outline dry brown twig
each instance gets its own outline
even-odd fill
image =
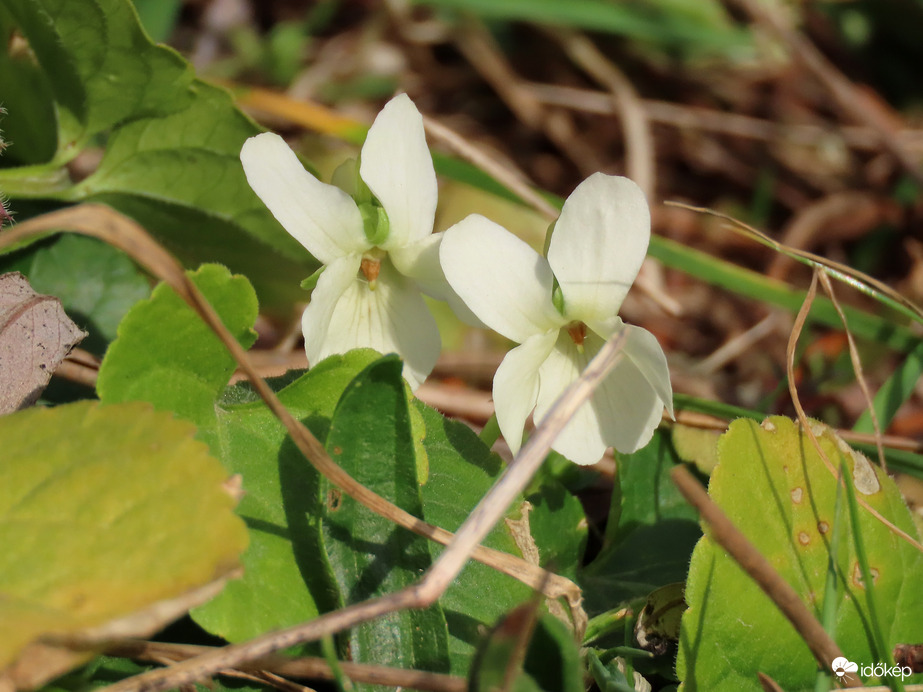
[[[309,622],[194,658],[163,671],[152,671],[107,688],[111,692],[126,692],[137,690],[148,692],[167,689],[207,677],[218,671],[299,643],[316,639],[397,610],[426,607],[434,602],[446,589],[466,562],[471,550],[479,543],[532,476],[542,462],[554,438],[618,360],[625,337],[624,331],[607,343],[578,380],[565,390],[546,418],[488,494],[484,497],[456,534],[452,545],[442,553],[418,584],[388,595],[350,606],[321,616]]]
[[[892,122],[877,109],[871,106],[867,98],[806,38],[786,22],[775,8],[755,0],[722,0],[727,5],[731,5],[744,12],[756,23],[766,28],[788,48],[797,59],[827,88],[842,110],[876,132],[882,144],[918,182],[923,183],[923,170],[916,159],[907,152],[897,134]]]
[[[529,128],[544,133],[551,143],[568,158],[584,177],[602,168],[602,162],[593,149],[580,139],[568,113],[548,108],[523,87],[524,81],[513,69],[489,33],[478,20],[470,18],[461,25],[454,42],[456,46],[472,66],[494,90],[516,117]]]
[[[919,320],[923,321],[923,308],[881,281],[847,265],[801,249],[788,246],[776,240],[759,230],[731,216],[705,207],[700,207],[676,201],[665,201],[665,206],[678,208],[715,217],[726,221],[730,230],[756,241],[790,257],[799,259],[812,266],[819,266],[839,281],[853,280],[855,288],[857,284],[872,288],[914,314]]]
[[[702,107],[651,99],[640,99],[650,122],[677,128],[695,130],[741,138],[772,142],[787,141],[803,145],[814,146],[833,137],[841,138],[846,145],[857,150],[881,150],[881,141],[872,127],[863,126],[831,124],[827,126],[805,123],[781,123],[746,115]],[[542,83],[527,83],[527,87],[541,103],[603,115],[614,114],[617,110],[610,95],[596,90]],[[916,129],[903,129],[896,135],[904,148],[914,152],[923,150],[923,131]]]
[[[347,677],[354,682],[376,685],[383,685],[435,692],[463,692],[467,687],[466,681],[458,677],[421,671],[399,669],[376,665],[347,662],[340,662],[339,666]],[[214,647],[133,640],[124,640],[115,643],[106,650],[108,655],[161,663],[167,665],[190,659],[214,651]],[[291,658],[277,653],[242,663],[238,668],[239,672],[265,672],[280,676],[299,678],[333,680],[334,676],[326,660],[314,657]]]
[[[454,535],[423,522],[364,488],[335,464],[314,436],[288,412],[265,382],[257,375],[247,354],[222,324],[220,318],[173,258],[158,245],[134,221],[103,205],[86,204],[33,218],[0,236],[0,248],[33,236],[64,229],[99,238],[119,248],[170,285],[214,330],[243,370],[247,372],[256,391],[284,425],[303,454],[319,471],[359,502],[401,526],[448,546],[416,586],[323,615],[309,622],[200,656],[165,670],[152,671],[110,687],[113,692],[132,690],[164,690],[199,680],[238,664],[306,641],[311,641],[398,610],[427,607],[437,600],[472,556],[526,582],[551,597],[564,596],[569,602],[578,634],[585,625],[585,616],[579,606],[580,592],[574,583],[508,555],[486,550],[480,543],[540,467],[555,437],[618,361],[626,335],[622,331],[605,345],[577,381],[567,388],[524,447]]]

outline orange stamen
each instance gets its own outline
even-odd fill
[[[370,288],[374,290],[381,267],[381,260],[363,257],[360,265],[360,269],[368,281]]]
[[[583,322],[577,321],[571,323],[567,326],[567,330],[574,343],[580,348],[582,347],[586,337],[587,327]]]

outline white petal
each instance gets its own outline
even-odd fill
[[[445,232],[440,251],[440,260],[449,284],[468,307],[481,321],[500,334],[522,344],[529,337],[561,326],[565,322],[552,305],[551,298],[553,277],[547,261],[521,240],[490,220],[478,215],[470,215]]]
[[[555,227],[547,255],[551,267],[561,287],[565,302],[565,312],[571,319],[590,320],[615,315],[638,273],[648,247],[650,236],[650,212],[643,193],[637,185],[627,178],[596,173],[581,183],[566,201]]]
[[[447,302],[457,317],[471,326],[481,327],[485,326],[468,308],[448,283],[439,260],[439,252],[444,233],[430,234],[424,240],[404,247],[392,249],[389,253],[393,263],[399,272],[415,281],[421,290],[430,297]]]
[[[655,336],[643,328],[631,325],[623,325],[629,332],[629,336],[622,351],[645,378],[672,417],[674,416],[672,387],[670,379],[670,373],[664,352]]]
[[[311,300],[302,317],[302,326],[305,342],[305,350],[310,365],[314,366],[330,354],[339,352],[331,349],[329,335],[331,330],[330,325],[335,310],[349,287],[358,280],[357,275],[361,262],[361,256],[357,254],[339,258],[325,268],[318,281],[311,295]]]
[[[404,246],[423,239],[432,232],[437,200],[437,184],[431,156],[426,144],[422,117],[407,95],[402,93],[388,102],[376,118],[368,133],[360,158],[360,176],[380,202],[387,213],[390,225],[390,235],[381,246],[387,250]]]
[[[543,421],[548,411],[567,386],[577,379],[593,354],[589,353],[578,353],[576,347],[566,331],[562,331],[558,337],[556,344],[540,369],[540,387],[534,417],[537,426]],[[580,407],[558,436],[552,445],[553,449],[577,464],[584,465],[594,464],[602,457],[608,445],[604,440],[596,410],[589,400]]]
[[[400,273],[416,282],[425,293],[440,300],[445,300],[452,291],[446,279],[439,261],[439,251],[443,233],[428,235],[424,240],[402,247],[396,247],[388,252],[395,267]]]
[[[367,282],[357,274],[358,264],[332,310],[322,342],[313,359],[310,350],[308,356],[312,365],[329,355],[343,353],[356,348],[371,348],[383,354],[396,353],[405,361],[403,373],[413,390],[422,384],[436,363],[441,346],[437,325],[415,284],[398,272],[386,258],[382,263],[376,289],[370,290]],[[308,309],[313,305],[317,291],[322,288],[320,281]],[[309,314],[306,310],[303,324],[306,331]],[[330,266],[321,277],[321,283],[334,266]]]
[[[498,424],[505,440],[515,455],[520,450],[525,422],[535,405],[539,390],[539,369],[551,351],[558,336],[556,329],[547,333],[535,335],[507,353],[496,372],[493,383],[493,396]]]
[[[653,335],[640,328],[624,325],[630,332],[623,350],[623,358],[619,361],[594,394],[593,401],[604,439],[617,450],[624,453],[633,452],[648,444],[661,420],[665,401],[669,401],[672,409],[672,399],[665,359]],[[596,354],[604,343],[603,339],[595,334],[589,334],[585,343],[588,353]],[[649,371],[657,380],[665,377],[667,393],[659,393],[647,376]],[[662,360],[663,373],[656,373],[660,366],[650,351],[652,341]],[[662,389],[663,383],[658,382],[657,387]]]
[[[284,228],[323,264],[330,264],[335,259],[354,252],[361,252],[368,248],[360,213],[354,201],[341,189],[320,182],[305,169],[283,139],[274,133],[263,133],[249,139],[244,143],[240,156],[248,182],[254,191]]]

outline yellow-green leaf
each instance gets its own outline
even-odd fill
[[[896,644],[923,640],[923,556],[863,506],[859,507],[858,533],[866,553],[872,577],[877,620],[870,611],[857,548],[857,538],[842,499],[837,512],[838,482],[800,425],[787,418],[775,415],[760,423],[742,418],[734,422],[718,443],[718,463],[711,476],[708,493],[821,620],[826,602],[830,607],[828,630],[846,657],[861,666],[887,663],[876,656],[873,632],[878,630],[889,651]],[[757,672],[766,673],[788,692],[814,690],[817,666],[806,644],[772,602],[724,551],[714,544],[706,533],[693,552],[686,589],[688,608],[682,619],[677,670],[687,692],[758,689]],[[812,421],[812,430],[832,468],[846,467],[859,499],[902,531],[916,537],[910,514],[893,480],[861,454],[851,449],[827,427]],[[837,569],[834,590],[828,594],[828,571],[832,565]],[[873,682],[866,674],[859,670],[864,682]]]
[[[101,406],[91,401],[50,409],[31,409],[0,418],[0,546],[0,688],[5,678],[17,686],[38,684],[67,668],[69,660],[56,670],[47,655],[49,645],[67,656],[67,642],[91,645],[113,636],[146,636],[215,593],[238,568],[238,558],[248,540],[243,522],[232,513],[236,500],[226,472],[204,444],[194,439],[195,427],[142,403]]]

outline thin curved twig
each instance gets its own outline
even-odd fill
[[[286,428],[301,452],[319,472],[366,508],[423,537],[445,545],[453,541],[452,533],[421,520],[363,486],[336,464],[313,434],[288,411],[258,372],[246,351],[226,328],[213,308],[186,274],[181,265],[136,222],[107,206],[96,204],[82,204],[24,221],[0,234],[0,248],[8,247],[32,236],[65,229],[98,238],[120,249],[174,289],[196,312],[216,334],[248,377],[263,401]],[[478,545],[471,554],[475,559],[540,591],[550,598],[565,597],[574,611],[578,611],[582,593],[578,586],[564,577],[551,573],[520,558]]]

